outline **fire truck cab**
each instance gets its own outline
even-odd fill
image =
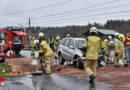
[[[16,54],[20,54],[18,53],[23,49],[26,44],[26,35],[27,35],[25,31],[23,30],[25,29],[19,28],[21,29],[11,28],[9,29],[0,29],[0,38],[2,46],[4,53],[8,53],[6,52],[13,50],[11,51],[15,51]]]

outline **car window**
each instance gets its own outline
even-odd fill
[[[69,46],[74,46],[74,40],[71,40],[69,44]]]
[[[65,40],[64,38],[62,41],[61,39],[60,45],[64,45],[63,44]]]
[[[68,47],[70,40],[71,39],[66,39],[63,44],[63,45]]]
[[[79,48],[83,48],[84,40],[76,40],[75,43],[76,48],[81,49]]]

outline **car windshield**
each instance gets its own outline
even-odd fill
[[[76,40],[75,43],[76,48],[80,49],[84,47],[83,46],[84,40]]]

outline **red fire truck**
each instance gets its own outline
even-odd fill
[[[20,29],[13,28],[9,28],[11,29],[0,29],[0,42],[2,46],[2,48],[5,54],[6,53],[9,51],[15,51],[16,54],[20,54],[18,53],[22,50],[20,49],[24,49],[23,48],[26,44],[26,35],[27,35],[25,31],[24,32],[24,28],[18,28]]]

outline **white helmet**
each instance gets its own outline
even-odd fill
[[[57,35],[56,40],[59,40],[61,38],[58,36]]]
[[[33,44],[35,45],[39,44],[39,40],[34,40]]]
[[[95,27],[91,27],[90,29],[90,33],[95,32],[93,33],[97,33],[97,28]]]
[[[44,37],[44,33],[40,32],[39,35],[39,37]]]
[[[108,36],[108,39],[111,40],[112,40],[112,36]]]
[[[65,35],[68,37],[70,37],[70,34]]]
[[[120,34],[119,33],[115,33],[115,36],[119,36]]]

